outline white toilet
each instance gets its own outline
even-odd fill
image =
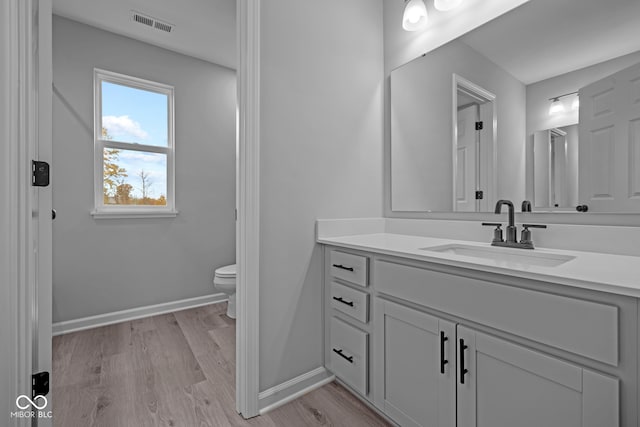
[[[236,319],[236,264],[221,267],[215,270],[213,283],[216,289],[228,295],[228,303],[227,316],[233,319]]]

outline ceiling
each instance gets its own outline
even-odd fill
[[[640,50],[640,0],[530,0],[529,2],[463,36],[461,40],[496,63],[524,83],[529,84]],[[236,0],[53,0],[54,13],[87,24],[234,69],[236,65]],[[170,34],[134,22],[131,18],[132,10],[175,25]]]
[[[463,36],[461,40],[499,65],[525,84],[529,84],[595,64],[640,50],[640,0],[532,0],[531,1]]]
[[[171,50],[231,68],[236,69],[236,0],[70,0],[53,0],[53,10],[55,14],[99,28],[136,39]],[[132,10],[173,25],[172,31],[168,33],[135,22],[130,18]]]

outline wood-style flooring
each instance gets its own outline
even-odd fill
[[[53,415],[55,427],[136,427],[155,426],[184,427],[216,426],[267,426],[271,427],[328,426],[362,427],[390,425],[336,382],[332,383],[259,417],[245,420],[235,412],[235,321],[226,316],[226,304],[215,304],[204,307],[151,317],[59,336],[53,339]]]

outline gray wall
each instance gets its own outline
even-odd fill
[[[58,17],[54,17],[53,37],[54,117],[53,201],[59,215],[53,225],[53,317],[55,322],[216,293],[212,284],[213,268],[235,262],[235,126],[236,88],[235,71]],[[144,219],[94,220],[90,214],[93,207],[93,67],[101,68],[175,86],[176,127],[176,206],[180,213],[174,219]]]
[[[315,244],[314,227],[316,218],[367,217],[382,215],[382,84],[383,80],[382,1],[378,0],[271,0],[262,3],[261,30],[261,204],[260,325],[260,389],[264,390],[323,365],[322,278],[321,249]]]

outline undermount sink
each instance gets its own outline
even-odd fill
[[[491,247],[485,247],[460,244],[449,244],[439,246],[420,248],[420,250],[484,259],[493,261],[498,265],[504,265],[512,267],[540,266],[547,267],[556,267],[574,259],[574,256],[541,252],[533,250]]]

